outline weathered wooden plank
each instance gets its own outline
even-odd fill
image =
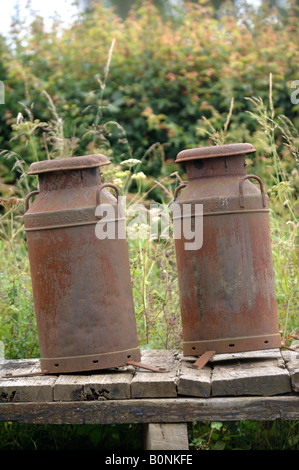
[[[270,420],[280,419],[287,420],[295,420],[299,418],[299,395],[294,396],[258,397],[195,398],[110,400],[98,401],[27,403],[0,403],[0,421],[15,421],[27,423],[78,424],[106,424],[129,423],[175,423],[200,421]]]
[[[130,385],[134,372],[133,367],[123,367],[123,368],[104,370],[96,373],[68,374],[61,374],[54,385],[54,401],[60,401],[94,400],[117,400],[130,398]]]
[[[142,353],[142,362],[149,365],[157,367],[165,368],[168,372],[154,373],[156,372],[138,370],[133,378],[131,382],[131,398],[162,397],[166,398],[169,397],[177,397],[177,391],[176,387],[177,379],[177,369],[179,365],[179,356],[176,350],[144,350]]]
[[[282,359],[281,351],[277,348],[274,349],[250,351],[230,353],[214,354],[210,359],[211,363],[235,360],[250,360],[250,359],[254,360],[261,359],[259,360],[272,359]]]
[[[131,381],[133,377],[134,371],[133,367],[128,367],[124,368],[120,368],[116,371],[111,371],[101,374],[92,374],[84,386],[85,400],[102,400],[129,399],[131,395]]]
[[[53,401],[53,395],[52,391],[56,378],[48,376],[46,378],[38,376],[38,377],[10,378],[0,380],[0,402],[36,402]]]
[[[178,373],[177,387],[177,391],[178,395],[182,395],[194,397],[209,397],[211,393],[211,375],[212,371],[210,367],[206,366],[200,370],[193,369],[190,367],[192,363],[191,361],[182,359],[180,365]]]
[[[54,385],[54,401],[60,401],[96,400],[115,399],[126,399],[130,398],[130,385],[134,371],[132,367],[127,367],[118,369],[104,370],[96,373],[72,374],[61,374]]]
[[[146,350],[142,352],[142,362],[153,366],[166,368],[170,371],[166,373],[156,373],[131,367],[116,370],[69,375],[65,374],[58,377],[53,375],[22,377],[2,378],[6,374],[14,375],[40,372],[39,359],[11,360],[3,360],[0,366],[0,401],[54,401],[68,401],[112,399],[147,398],[163,398],[180,396],[199,397],[210,397],[212,388],[212,396],[267,395],[271,396],[290,392],[292,383],[292,391],[298,391],[299,385],[299,352],[284,351],[282,356],[280,349],[270,350],[214,355],[207,366],[200,371],[190,369],[189,365],[197,359],[193,357],[185,357],[176,350]]]
[[[286,351],[282,351],[282,354],[286,364],[287,370],[289,371],[291,380],[292,387],[293,391],[298,392],[299,392],[299,351],[295,351],[285,350]]]
[[[150,423],[144,425],[144,450],[189,450],[187,423]]]
[[[27,374],[32,374],[40,372],[39,360],[33,359],[28,359],[24,360],[16,360],[4,361],[1,365],[0,376],[0,402],[29,402],[33,401],[40,402],[53,400],[53,395],[52,388],[57,379],[57,376],[50,376],[36,375],[20,377],[14,377],[14,375]],[[4,376],[11,374],[11,377],[6,377]]]
[[[84,387],[86,382],[89,378],[88,374],[81,375],[65,374],[61,374],[58,378],[53,387],[53,397],[54,401],[76,401],[85,399],[84,391]]]
[[[40,363],[39,359],[17,359],[13,360],[5,360],[1,361],[0,366],[0,378],[2,378],[9,374],[13,375],[37,373],[41,372]]]
[[[290,376],[282,360],[268,360],[258,361],[235,361],[227,364],[223,363],[215,365],[212,372],[212,396],[244,396],[248,395],[263,396],[268,396],[277,395],[291,392],[291,387]]]
[[[54,386],[54,401],[61,401],[93,400],[110,399],[129,399],[130,397],[159,396],[165,397],[170,396],[176,396],[176,387],[175,382],[176,372],[175,367],[178,362],[174,358],[174,351],[143,351],[142,356],[142,362],[149,365],[171,369],[168,373],[156,373],[139,369],[136,370],[131,366],[119,370],[101,371],[100,373],[68,375],[69,374],[60,375]]]

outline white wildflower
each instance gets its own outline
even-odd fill
[[[130,166],[130,167],[138,164],[142,162],[141,161],[137,159],[131,158],[126,160],[125,160],[120,163],[121,165]]]
[[[24,120],[23,116],[21,112],[19,112],[17,116],[17,117],[16,121],[17,125],[21,124],[25,121]]]
[[[139,173],[133,174],[131,178],[135,180],[142,180],[146,179],[146,175],[142,172],[137,172]]]
[[[148,224],[139,224],[135,223],[133,224],[129,224],[127,227],[127,234],[130,239],[146,239],[150,231],[150,228]]]
[[[120,178],[115,178],[114,177],[113,182],[116,186],[121,187],[123,186],[123,180]]]

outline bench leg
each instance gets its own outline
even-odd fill
[[[188,436],[187,423],[150,423],[143,425],[144,437],[144,450],[189,450]]]

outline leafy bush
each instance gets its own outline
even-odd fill
[[[195,450],[272,450],[276,449],[285,450],[295,450],[299,448],[299,425],[298,421],[285,421],[278,420],[270,422],[248,421],[228,422],[194,423],[190,427],[190,439],[191,449]]]
[[[36,133],[42,134],[42,122],[48,122],[53,118],[45,90],[51,98],[61,120],[61,129],[67,139],[77,138],[75,151],[77,155],[101,151],[110,154],[115,164],[128,157],[127,141],[129,140],[133,156],[140,159],[152,144],[158,142],[163,146],[166,162],[173,161],[178,151],[187,148],[211,143],[197,131],[202,117],[207,118],[218,131],[223,124],[233,97],[234,109],[230,122],[232,141],[251,141],[258,149],[254,162],[264,158],[264,148],[259,144],[258,123],[246,112],[248,108],[245,97],[258,96],[265,100],[268,93],[268,76],[273,73],[273,99],[278,112],[287,116],[297,125],[298,121],[298,104],[293,105],[290,98],[292,81],[297,79],[298,50],[297,46],[298,24],[295,7],[289,9],[287,17],[280,17],[276,11],[265,7],[257,12],[243,10],[233,17],[229,3],[219,18],[211,7],[186,2],[185,11],[176,21],[163,21],[159,12],[148,0],[137,11],[133,10],[126,20],[122,20],[111,11],[96,3],[95,8],[79,14],[71,26],[62,30],[58,19],[51,30],[46,31],[41,18],[37,16],[31,24],[30,31],[24,35],[21,21],[16,21],[13,28],[13,48],[6,45],[2,51],[2,66],[5,70],[6,102],[2,125],[7,144],[27,162],[47,157],[47,144],[42,140],[34,153],[26,135],[8,144],[9,137],[15,136],[14,129],[7,137],[7,131],[20,112],[25,112],[20,102],[35,115],[35,133],[31,135],[31,144]],[[149,153],[146,158],[148,165],[144,168],[147,174],[159,176],[162,161]],[[114,46],[108,68],[106,61],[112,42]],[[13,176],[7,172],[3,182],[13,183]],[[284,148],[284,158],[290,158],[288,150]],[[118,122],[121,127],[117,127],[110,122]]]

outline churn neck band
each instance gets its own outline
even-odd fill
[[[100,154],[96,154],[92,155],[80,156],[60,159],[47,160],[38,162],[35,162],[31,164],[27,175],[33,175],[57,171],[72,170],[78,170],[83,169],[94,168],[110,164],[110,160],[104,155]]]
[[[236,144],[219,145],[189,149],[179,152],[175,161],[177,163],[182,163],[198,159],[203,159],[219,157],[224,157],[244,155],[256,152],[256,150],[251,144],[247,143],[234,143]]]

